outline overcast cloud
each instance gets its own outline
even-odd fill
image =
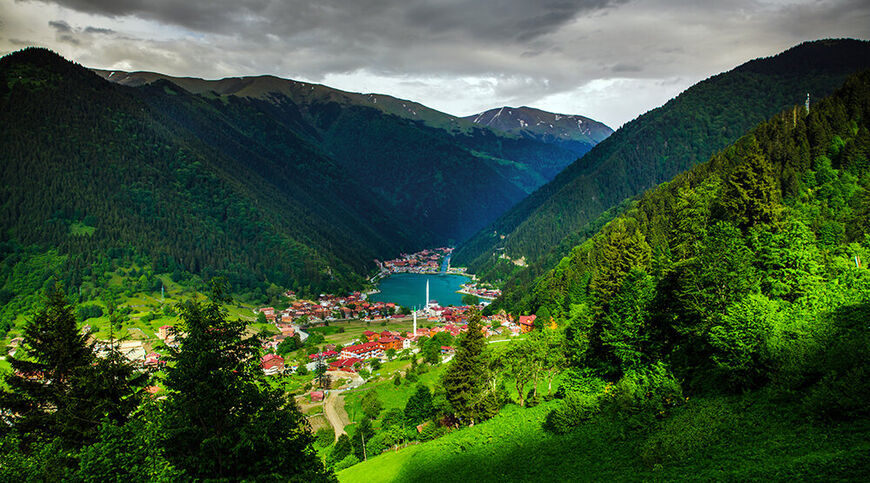
[[[661,104],[699,80],[734,67],[750,59],[774,54],[806,40],[833,37],[870,38],[870,3],[865,0],[826,1],[746,0],[707,2],[688,0],[497,0],[320,0],[316,1],[278,0],[0,0],[0,54],[31,45],[46,46],[86,66],[122,70],[152,70],[172,75],[210,78],[265,74],[327,84],[345,90],[383,93],[411,99],[452,114],[467,115],[500,105],[529,105],[556,112],[583,114],[616,127]]]

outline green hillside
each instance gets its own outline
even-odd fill
[[[489,280],[516,278],[508,283],[508,292],[521,287],[553,267],[570,249],[601,227],[598,218],[621,202],[673,177],[699,163],[737,139],[755,125],[787,107],[804,101],[809,92],[812,102],[834,91],[849,74],[870,66],[870,42],[854,40],[826,40],[805,43],[773,57],[753,60],[731,71],[714,76],[690,88],[666,104],[631,121],[545,185],[459,247],[455,255],[455,263],[469,266],[472,271]],[[520,270],[501,255],[513,260],[523,258],[529,268]],[[509,299],[522,295],[507,293]]]
[[[651,421],[645,428],[632,427],[601,417],[564,436],[542,430],[547,413],[558,404],[547,404],[528,409],[511,406],[490,421],[452,433],[433,441],[387,452],[337,473],[341,483],[434,482],[475,481],[486,482],[593,481],[667,481],[776,480],[811,479],[816,481],[863,480],[869,476],[870,426],[865,422],[854,424],[812,424],[784,407],[758,397],[696,399],[678,409],[668,419]]]
[[[457,430],[437,440],[387,452],[339,472],[341,481],[399,481],[684,480],[862,480],[868,478],[869,385],[866,376],[870,355],[870,269],[870,113],[870,70],[851,77],[831,96],[811,106],[796,105],[773,117],[710,159],[640,197],[527,290],[527,295],[515,309],[554,319],[558,329],[539,327],[523,342],[512,342],[501,352],[484,351],[478,370],[486,376],[474,394],[485,396],[491,385],[509,387],[510,377],[533,377],[555,352],[565,354],[558,390],[551,396],[529,391],[528,406],[538,396],[543,402],[533,409],[505,405],[493,419]],[[557,340],[564,335],[564,342],[536,355],[536,340]],[[524,403],[516,392],[502,395],[503,400]],[[450,380],[440,381],[450,397]]]

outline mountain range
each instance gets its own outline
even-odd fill
[[[34,288],[15,285],[13,274],[39,254],[52,250],[61,258],[64,281],[74,287],[106,260],[126,258],[160,273],[181,271],[206,280],[216,275],[227,276],[235,290],[259,292],[273,284],[307,293],[358,289],[377,260],[408,251],[464,239],[551,178],[578,156],[577,152],[545,141],[498,131],[406,101],[387,96],[357,94],[271,77],[212,80],[170,78],[158,74],[91,71],[44,49],[30,48],[0,58],[0,155],[2,159],[0,267],[7,303]]]

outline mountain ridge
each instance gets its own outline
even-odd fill
[[[843,82],[848,75],[870,64],[870,42],[850,39],[835,39],[803,43],[774,56],[751,60],[729,71],[711,77],[691,87],[664,105],[642,115],[626,124],[580,159],[563,170],[557,176],[460,246],[454,255],[456,263],[464,264],[480,276],[494,280],[522,277],[525,284],[552,267],[573,246],[581,242],[589,224],[624,200],[665,181],[705,159],[737,138],[750,128],[788,106],[804,100],[807,92],[816,97],[830,93]],[[530,266],[527,274],[505,262],[505,257],[511,259],[525,258]],[[508,284],[516,287],[522,283],[517,280]]]

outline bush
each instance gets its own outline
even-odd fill
[[[420,433],[419,440],[424,442],[433,440],[446,434],[449,432],[449,428],[434,423],[430,423],[425,426]]]
[[[684,402],[681,386],[664,363],[658,362],[647,367],[628,371],[616,384],[606,387],[602,402],[602,409],[618,419],[622,419],[631,425],[642,427],[646,425],[651,417],[664,417],[668,410]]]
[[[569,432],[576,427],[593,416],[599,411],[600,403],[600,396],[593,394],[576,392],[569,394],[561,401],[557,407],[550,411],[547,415],[543,425],[546,430],[559,434],[564,434]]]
[[[360,460],[353,454],[352,453],[334,465],[334,470],[337,472],[350,467],[360,462]]]
[[[316,431],[315,436],[316,444],[324,448],[328,446],[334,442],[335,438],[335,434],[333,430],[329,427],[323,427]]]

